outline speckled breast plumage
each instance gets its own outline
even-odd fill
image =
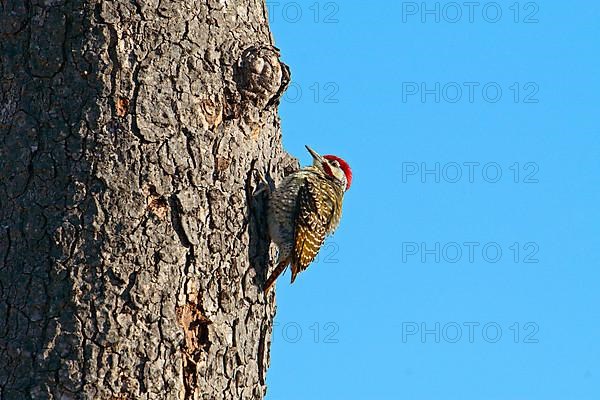
[[[269,230],[272,240],[277,244],[279,251],[277,266],[291,264],[292,272],[292,283],[298,273],[306,269],[316,256],[326,236],[334,231],[339,224],[341,216],[344,187],[338,182],[325,175],[315,167],[309,167],[292,174],[285,178],[281,185],[273,192],[269,203],[268,220]]]

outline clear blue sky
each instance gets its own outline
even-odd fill
[[[285,148],[305,165],[311,161],[303,145],[345,158],[354,169],[354,184],[346,194],[342,224],[315,262],[290,286],[288,273],[277,283],[277,311],[268,377],[268,400],[323,399],[476,399],[600,399],[600,218],[600,112],[599,105],[600,3],[591,1],[570,3],[562,1],[477,3],[472,10],[463,3],[441,2],[420,2],[308,1],[271,3],[271,27],[284,61],[290,65],[294,82],[280,107]]]

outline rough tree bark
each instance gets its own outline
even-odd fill
[[[276,106],[290,76],[272,43],[264,0],[145,1],[135,0],[2,0],[0,8],[0,399],[258,399],[264,396],[274,307],[274,296],[267,298],[260,292],[270,252],[264,218],[264,197],[252,197],[258,182],[254,169],[276,183],[295,162],[283,152]]]

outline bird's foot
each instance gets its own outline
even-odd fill
[[[254,191],[253,196],[257,196],[265,191],[269,196],[271,192],[271,188],[268,182],[265,178],[261,172],[255,169],[256,170],[254,170],[260,182],[260,183],[256,190]]]

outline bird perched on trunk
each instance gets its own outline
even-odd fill
[[[264,288],[266,294],[279,276],[289,264],[292,272],[291,282],[294,282],[298,273],[305,270],[314,259],[327,235],[333,233],[340,221],[344,193],[351,187],[352,173],[348,164],[342,159],[333,155],[320,155],[306,145],[313,158],[313,164],[286,177],[281,184],[271,195],[268,210],[268,223],[270,236],[277,246],[279,251],[275,269],[266,281]]]

